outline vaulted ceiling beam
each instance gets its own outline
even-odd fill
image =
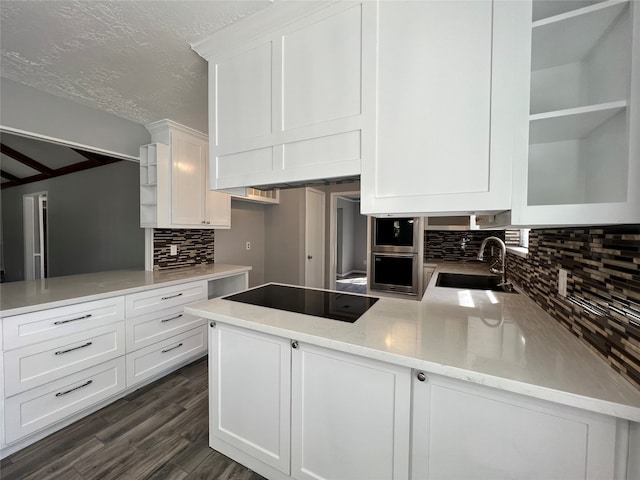
[[[6,179],[14,184],[18,184],[22,183],[22,179],[13,175],[8,172],[4,170],[0,169],[0,176]]]
[[[17,161],[49,177],[54,176],[54,170],[29,157],[26,155],[19,152],[4,144],[0,143],[0,152]]]
[[[89,160],[89,161],[93,162],[94,166],[98,166],[110,163],[114,163],[114,161],[118,161],[121,159],[116,159],[109,157],[104,156],[93,152],[90,152],[72,148],[73,151]]]

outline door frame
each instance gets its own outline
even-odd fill
[[[339,197],[360,196],[361,194],[360,190],[353,190],[355,191],[332,192],[330,194],[329,234],[329,280],[327,288],[332,290],[336,289],[337,256],[337,200]],[[368,274],[368,264],[367,266],[367,276]]]
[[[23,195],[23,230],[24,280],[30,280],[43,279],[48,277],[48,259],[46,258],[48,249],[48,237],[46,229],[48,225],[48,208],[43,208],[43,198],[48,200],[48,191],[40,191]],[[36,262],[40,265],[38,278],[36,278]],[[38,223],[38,230],[36,233],[35,224],[36,220]]]
[[[303,271],[303,281],[305,286],[307,286],[307,258],[309,246],[309,239],[307,234],[309,225],[309,195],[312,193],[321,195],[323,200],[323,207],[320,213],[321,233],[320,264],[322,283],[322,288],[324,288],[326,284],[325,273],[325,247],[326,225],[326,192],[313,188],[307,187],[305,190],[305,207],[304,244],[304,249],[302,261],[304,266]]]

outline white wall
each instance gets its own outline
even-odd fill
[[[11,128],[68,142],[89,146],[95,149],[104,150],[127,156],[138,157],[140,146],[151,142],[150,133],[142,125],[90,107],[55,96],[5,78],[0,79],[0,128]]]
[[[215,263],[246,265],[253,267],[249,274],[249,286],[253,287],[265,283],[265,209],[278,208],[271,205],[263,205],[236,200],[232,200],[231,219],[231,229],[227,230],[221,229],[215,231]],[[251,242],[251,250],[246,250],[246,241]]]
[[[38,182],[7,188],[1,191],[1,200],[4,264],[7,281],[18,281],[24,279],[23,200],[23,194],[48,191],[49,247],[49,276],[56,276],[144,267],[144,230],[140,228],[139,211],[139,166],[136,162],[123,161]]]

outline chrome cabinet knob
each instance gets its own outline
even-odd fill
[[[291,347],[294,349],[298,349],[299,347],[299,345],[297,341],[292,341],[291,343]]]
[[[425,382],[427,379],[426,375],[422,372],[418,372],[416,376],[419,381],[421,382]]]

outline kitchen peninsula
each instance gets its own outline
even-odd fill
[[[477,273],[471,266],[439,264],[421,302],[381,298],[353,324],[217,298],[187,307],[185,311],[209,319],[210,446],[269,478],[636,478],[640,429],[640,393],[584,345],[523,294],[436,287],[439,272]]]
[[[124,270],[57,277],[40,280],[0,284],[0,315],[1,319],[0,340],[3,352],[0,363],[3,380],[0,384],[0,439],[2,457],[20,449],[190,362],[206,353],[206,325],[202,318],[183,312],[187,304],[247,289],[249,266],[212,264],[210,265],[158,271]]]

